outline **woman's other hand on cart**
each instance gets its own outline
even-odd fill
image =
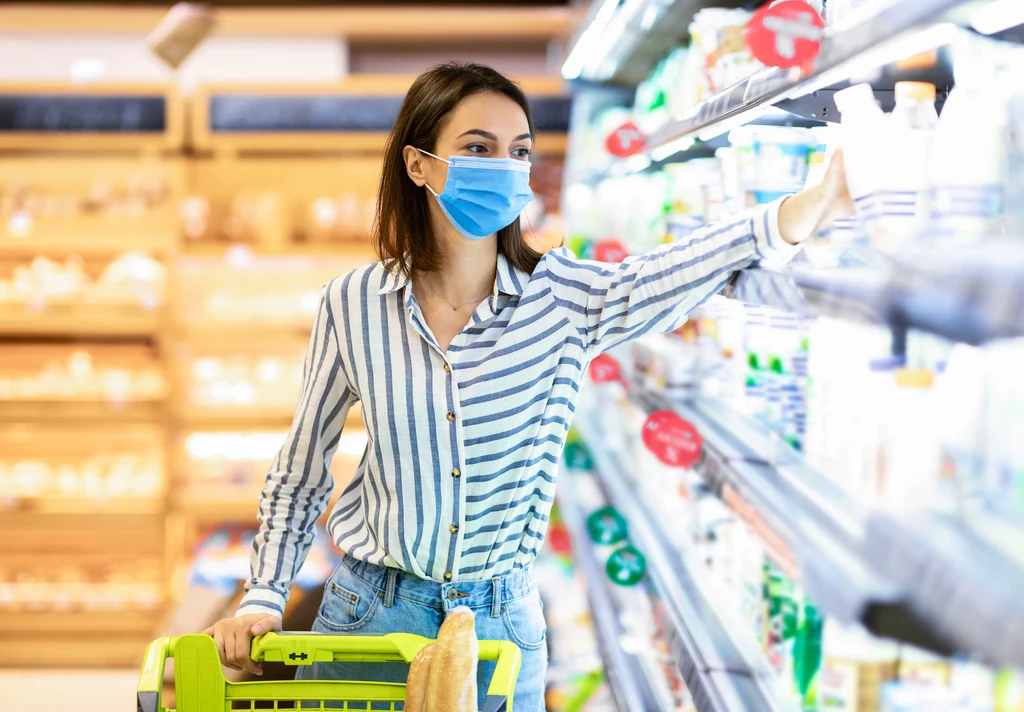
[[[258,675],[262,674],[262,667],[251,659],[251,642],[253,637],[272,631],[280,633],[282,625],[281,618],[263,613],[257,613],[222,619],[203,632],[214,638],[221,658],[222,664],[230,668],[242,670]]]

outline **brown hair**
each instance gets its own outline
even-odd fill
[[[477,64],[452,62],[435,66],[416,79],[406,95],[387,143],[378,193],[378,201],[373,231],[373,241],[378,256],[398,269],[405,275],[435,271],[442,267],[443,257],[431,232],[426,190],[416,186],[408,176],[403,156],[403,147],[408,146],[435,153],[437,137],[446,124],[451,113],[464,98],[478,93],[487,92],[504,95],[518,104],[525,113],[531,134],[534,128],[527,98],[518,85],[492,68]],[[497,233],[499,251],[518,269],[531,275],[542,256],[525,242],[518,219]]]

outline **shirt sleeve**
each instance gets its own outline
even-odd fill
[[[251,557],[251,577],[246,584],[245,593],[236,615],[266,613],[282,616],[292,582],[306,557],[315,535],[315,524],[324,511],[333,488],[329,465],[337,446],[348,411],[359,400],[348,381],[341,363],[338,336],[328,286],[322,295],[314,328],[305,358],[299,404],[289,432],[266,477],[259,508],[260,527],[254,539]]]
[[[737,270],[757,264],[780,265],[792,257],[798,249],[782,240],[778,225],[780,200],[752,211],[731,222],[708,226],[692,233],[686,240],[664,245],[643,255],[630,257],[617,265],[578,259],[566,248],[549,251],[544,258],[554,302],[566,312],[579,331],[588,355],[592,357],[626,341],[651,333],[667,332],[678,327],[689,312],[726,286]]]

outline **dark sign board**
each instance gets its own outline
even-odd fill
[[[211,133],[308,133],[385,132],[391,130],[403,100],[400,96],[286,95],[224,94],[211,96],[209,104],[209,128]],[[566,97],[538,97],[530,100],[537,131],[562,132],[569,130],[570,99]]]
[[[57,94],[0,95],[0,132],[21,133],[163,133],[166,129],[167,100],[162,96],[72,95]]]

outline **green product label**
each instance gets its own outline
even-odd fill
[[[563,452],[563,458],[567,466],[571,469],[589,471],[593,469],[593,463],[592,458],[587,448],[581,442],[575,442],[566,446]]]
[[[646,570],[646,560],[642,553],[632,546],[627,545],[614,552],[609,559],[606,566],[606,571],[612,581],[619,585],[630,586],[638,584],[644,577]]]
[[[626,541],[628,529],[626,520],[611,506],[606,506],[592,513],[587,520],[587,528],[592,540],[599,544],[610,546]]]

